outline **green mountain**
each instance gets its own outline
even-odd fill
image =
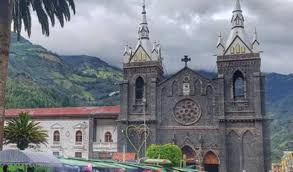
[[[274,162],[280,159],[282,155],[282,151],[287,150],[287,141],[293,141],[293,130],[289,130],[289,121],[293,120],[293,74],[288,75],[284,75],[275,73],[270,73],[272,74],[267,74],[266,83],[266,102],[267,106],[266,107],[267,113],[273,120],[271,125],[272,127],[272,133],[271,137],[272,139],[272,158]]]
[[[60,56],[47,50],[39,45],[35,45],[22,37],[18,43],[16,40],[16,35],[12,34],[12,43],[10,52],[9,73],[9,77],[7,85],[7,102],[6,106],[9,108],[38,107],[50,107],[73,106],[80,106],[109,105],[118,104],[119,99],[117,94],[112,95],[111,93],[119,90],[119,85],[117,84],[122,78],[122,74],[120,69],[111,66],[97,58],[86,56]]]
[[[9,72],[9,77],[7,85],[7,107],[12,108],[56,107],[77,106],[115,105],[119,104],[119,83],[122,79],[122,70],[114,67],[95,57],[85,56],[60,56],[47,50],[39,45],[35,45],[22,37],[17,43],[15,34],[12,34],[12,42],[10,55]],[[288,131],[288,120],[293,118],[293,75],[285,75],[274,73],[267,74],[266,87],[266,93],[267,113],[269,117],[275,119],[272,122],[272,156],[273,160],[277,160],[282,156],[282,151],[286,149],[286,142],[293,139],[293,131]],[[213,77],[215,73],[200,71],[204,76]]]

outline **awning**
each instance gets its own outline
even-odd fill
[[[169,165],[173,163],[169,160],[165,159],[145,159],[147,160],[143,161],[144,163],[149,164],[166,165]]]
[[[171,168],[177,171],[184,172],[198,172],[198,170],[193,169],[183,168],[173,167],[175,168]]]
[[[98,168],[105,168],[122,169],[131,169],[133,170],[138,169],[138,168],[130,166],[123,164],[117,163],[119,162],[109,161],[91,160],[80,159],[66,158],[59,158],[60,161],[64,164],[70,165],[73,166],[86,166],[90,164],[92,164],[93,167]]]
[[[131,163],[127,163],[127,165],[128,165],[144,169],[156,170],[157,171],[165,172],[168,171],[164,168],[160,166],[151,165],[141,164]]]
[[[60,158],[59,159],[61,163],[73,166],[89,166],[87,165],[92,164],[93,167],[98,168],[116,168],[115,166],[103,163],[92,162],[83,160],[72,159]]]
[[[5,151],[0,151],[0,165],[3,165],[8,164],[6,165],[13,164],[24,164],[35,165],[52,166],[56,167],[61,166],[61,164],[59,160],[55,157],[53,155],[44,153],[36,152],[25,151],[15,150],[3,150]]]

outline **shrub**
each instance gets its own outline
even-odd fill
[[[173,166],[180,166],[180,162],[182,158],[182,152],[180,148],[177,145],[173,144],[157,145],[153,144],[149,146],[147,150],[147,156],[148,158],[157,159],[167,159],[171,161]]]

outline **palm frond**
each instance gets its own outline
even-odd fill
[[[50,22],[53,27],[55,24],[55,17],[57,18],[62,28],[66,21],[70,21],[71,17],[71,10],[75,15],[75,5],[74,0],[14,0],[12,11],[12,15],[13,27],[14,31],[18,33],[18,39],[22,30],[22,24],[29,37],[31,34],[31,27],[32,23],[31,10],[32,10],[36,13],[37,17],[42,29],[42,33],[48,37],[50,33]]]

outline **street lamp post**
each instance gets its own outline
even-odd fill
[[[144,120],[144,140],[145,144],[144,151],[144,157],[146,157],[147,143],[147,132],[146,117],[146,100],[147,99],[143,98],[143,106]]]

